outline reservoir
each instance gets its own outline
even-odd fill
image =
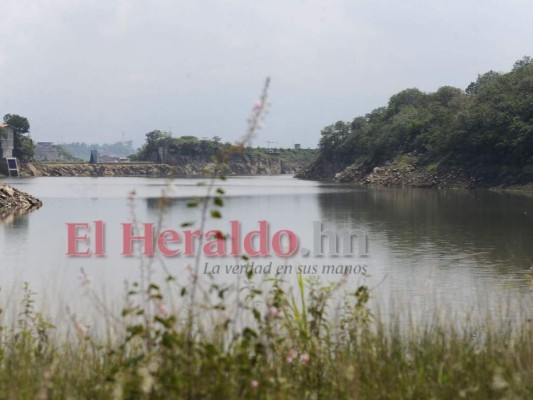
[[[209,209],[219,209],[222,218],[207,218],[202,231],[219,230],[227,235],[238,222],[243,240],[245,234],[259,229],[261,221],[266,221],[269,229],[268,247],[276,231],[290,231],[298,238],[299,249],[288,258],[273,252],[250,258],[259,279],[266,279],[265,270],[272,277],[277,271],[284,273],[290,283],[299,271],[307,279],[335,282],[344,278],[347,290],[363,283],[370,287],[374,306],[386,315],[403,310],[421,318],[434,312],[454,318],[496,312],[505,314],[519,310],[530,314],[533,289],[533,197],[523,194],[488,191],[476,191],[382,188],[299,180],[286,176],[265,176],[261,177],[231,177],[224,181],[215,181],[212,193],[217,187],[224,191],[222,208],[210,203]],[[0,294],[3,304],[16,304],[24,282],[28,282],[41,307],[61,319],[65,309],[78,313],[91,313],[81,272],[90,278],[91,286],[110,306],[119,308],[124,296],[124,283],[139,280],[140,266],[148,263],[156,280],[170,274],[185,283],[198,262],[200,275],[224,284],[244,279],[247,262],[229,254],[201,255],[200,260],[183,254],[168,256],[156,251],[152,257],[127,256],[123,254],[125,224],[152,224],[156,231],[171,230],[181,233],[183,229],[200,229],[202,219],[200,209],[186,206],[192,197],[205,195],[211,181],[207,179],[118,178],[41,177],[22,179],[7,179],[3,182],[43,200],[44,206],[32,213],[0,221]],[[355,232],[366,235],[368,246],[365,252],[354,251],[351,256],[333,255],[328,246],[327,233],[323,234],[324,244],[323,254],[319,255],[313,250],[317,224],[330,233]],[[88,233],[88,241],[78,240],[78,250],[94,249],[94,221],[101,221],[105,226],[105,254],[84,257],[68,255],[68,224],[87,224],[89,230],[78,228],[78,236]],[[167,200],[162,210],[160,199],[163,192]]]

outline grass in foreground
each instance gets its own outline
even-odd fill
[[[281,280],[270,280],[267,289],[257,288],[250,279],[242,288],[223,287],[213,283],[205,289],[197,288],[203,299],[201,306],[186,304],[190,294],[184,286],[177,292],[184,306],[174,311],[168,311],[162,292],[157,285],[150,283],[144,288],[136,284],[128,294],[127,304],[113,329],[118,335],[92,335],[74,321],[72,334],[51,339],[52,326],[34,311],[31,292],[27,291],[17,327],[3,328],[0,350],[0,399],[52,399],[75,398],[98,399],[380,399],[452,399],[533,398],[533,335],[530,321],[511,333],[488,327],[483,333],[466,328],[462,330],[439,323],[406,331],[373,319],[367,305],[369,292],[363,285],[354,293],[347,293],[341,302],[335,301],[339,288],[301,280],[296,294]],[[227,304],[235,304],[237,291],[241,293],[236,307],[230,308]]]

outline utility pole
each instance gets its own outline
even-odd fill
[[[276,144],[279,142],[275,141],[266,141],[267,145],[268,145],[268,149],[270,149],[270,145],[272,144]]]

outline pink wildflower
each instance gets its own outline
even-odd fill
[[[272,305],[269,309],[269,313],[272,318],[276,318],[278,317],[280,312],[277,307],[273,306]]]
[[[307,353],[303,353],[300,357],[300,361],[305,364],[309,362],[310,358],[309,354]]]
[[[158,312],[163,316],[167,316],[169,313],[168,308],[165,303],[161,301],[158,305]]]
[[[257,389],[259,385],[259,382],[256,380],[252,380],[251,382],[251,386],[253,389]]]
[[[291,349],[289,352],[289,354],[286,360],[288,364],[294,363],[293,362],[296,358],[298,354],[298,353],[295,349]]]

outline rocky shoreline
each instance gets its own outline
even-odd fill
[[[122,163],[103,163],[99,164],[77,163],[29,163],[21,165],[21,176],[56,176],[103,177],[119,176],[124,177],[135,176],[158,177],[189,177],[210,175],[217,165],[210,160],[202,158],[190,158],[181,160],[177,165],[134,162]],[[279,160],[273,160],[267,157],[241,155],[236,159],[228,162],[224,173],[228,175],[268,175],[293,174],[303,167],[302,163]]]
[[[21,176],[50,177],[97,177],[120,176],[143,176],[152,177],[167,176],[179,174],[178,168],[172,166],[161,164],[103,164],[61,163],[47,164],[30,163],[21,166]]]
[[[4,184],[0,183],[0,218],[3,218],[14,213],[22,213],[34,210],[39,208],[42,206],[42,202],[38,199],[24,192]]]
[[[339,182],[347,182],[365,185],[373,185],[391,187],[429,188],[436,189],[464,189],[501,188],[511,187],[518,188],[523,187],[529,181],[533,181],[532,177],[523,177],[522,181],[515,181],[496,178],[496,173],[486,172],[474,175],[459,167],[451,167],[443,168],[436,165],[420,165],[417,157],[411,156],[405,156],[371,169],[361,164],[357,165],[351,165],[345,168],[338,168],[324,160],[318,160],[298,172],[295,177],[302,179],[327,179]]]
[[[351,166],[341,172],[336,174],[334,179],[339,182],[354,182],[366,185],[375,185],[397,187],[427,188],[440,189],[471,189],[483,186],[479,180],[473,177],[467,175],[464,171],[457,169],[446,171],[440,171],[429,168],[422,168],[414,166],[409,166],[401,168],[395,163],[386,163],[385,165],[373,168],[371,172],[367,173],[360,167]]]

